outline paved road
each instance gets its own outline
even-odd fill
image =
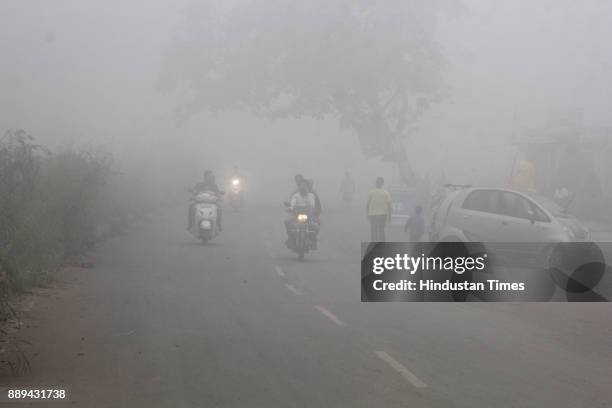
[[[18,380],[21,384],[68,387],[72,406],[87,407],[375,407],[608,407],[612,400],[612,307],[608,304],[360,304],[359,242],[368,235],[361,215],[330,213],[324,218],[319,251],[300,264],[284,247],[282,208],[259,207],[237,214],[227,213],[224,234],[205,248],[184,231],[184,207],[162,211],[128,236],[109,241],[98,250],[96,269],[68,271],[64,287],[39,298],[28,315],[28,327],[23,330],[23,338],[33,344],[25,349],[31,360],[32,374]]]

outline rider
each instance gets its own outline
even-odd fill
[[[294,176],[294,181],[296,185],[296,190],[294,193],[298,191],[301,183],[303,182],[301,181],[305,181],[305,177],[301,174],[298,174]]]
[[[289,209],[293,212],[300,207],[305,207],[312,211],[315,209],[316,201],[315,196],[310,190],[308,182],[303,178],[299,180],[298,191],[294,193],[291,197],[289,204]],[[290,245],[293,241],[291,235],[291,227],[294,221],[294,217],[292,217],[286,220],[285,219],[285,224],[288,236],[287,244]],[[298,178],[296,175],[296,183],[298,183]]]
[[[208,191],[214,194],[219,197],[222,193],[217,184],[216,183],[214,173],[210,170],[206,170],[204,173],[204,178],[202,182],[197,183],[193,190],[194,195],[204,192]],[[194,214],[195,204],[191,202],[189,209],[189,218],[188,229],[192,229],[191,228],[195,219],[195,212]],[[218,212],[217,221],[220,232],[222,229],[222,213],[221,206],[217,204]]]
[[[235,165],[233,166],[232,175],[231,177],[233,181],[233,179],[238,179],[241,183],[247,178],[241,174],[238,168],[239,167]]]
[[[309,191],[314,196],[315,202],[314,207],[312,213],[312,221],[311,225],[314,229],[313,244],[312,243],[313,249],[317,249],[317,238],[318,232],[320,228],[320,217],[322,210],[321,202],[319,197],[317,193],[314,189],[314,179],[309,179],[305,181],[308,185]]]
[[[293,194],[290,201],[290,206],[291,210],[295,210],[298,207],[307,207],[314,210],[316,204],[316,200],[315,195],[311,192],[309,183],[305,180],[302,180],[298,187],[298,191]]]
[[[246,177],[241,174],[238,168],[235,164],[232,171],[231,179],[230,177],[230,182],[232,186],[232,191],[237,195],[232,198],[236,198],[242,203],[244,198],[243,193],[244,184]]]
[[[299,190],[300,186],[303,181],[306,181],[305,177],[301,174],[297,174],[294,176],[294,180],[296,188],[291,194],[289,198],[289,202],[290,201],[293,196],[295,194],[300,191]]]
[[[321,213],[322,209],[320,200],[318,195],[314,189],[314,181],[311,179],[306,179],[302,174],[298,174],[294,176],[294,180],[297,188],[297,191],[293,193],[292,197],[299,192],[300,187],[303,182],[305,182],[307,186],[309,192],[312,193],[315,199],[315,204],[313,208],[313,217],[318,219]]]
[[[201,192],[208,191],[212,192],[216,195],[220,195],[221,191],[216,183],[214,173],[210,170],[206,170],[204,173],[204,180],[196,185],[194,189],[196,194]]]
[[[322,211],[321,202],[319,197],[317,193],[314,189],[314,180],[312,179],[307,179],[306,181],[308,185],[309,191],[309,192],[313,194],[315,199],[315,205],[313,211],[313,217],[318,223],[320,215]]]

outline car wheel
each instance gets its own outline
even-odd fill
[[[562,289],[568,293],[585,293],[591,291],[602,279],[606,269],[605,259],[601,250],[595,243],[589,242],[574,242],[570,243],[558,243],[550,252],[548,260],[548,270],[554,282]]]

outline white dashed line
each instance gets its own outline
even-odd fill
[[[135,330],[132,330],[127,332],[117,333],[112,335],[113,337],[128,336],[135,333]]]
[[[347,326],[347,323],[344,322],[340,320],[331,312],[329,310],[322,306],[315,306],[315,310],[316,309],[335,323],[341,326]]]
[[[279,277],[284,277],[285,275],[285,274],[281,267],[279,266],[275,266],[275,268],[276,272]]]
[[[404,366],[400,363],[394,359],[387,353],[384,351],[375,351],[378,357],[380,358],[398,372],[409,382],[416,388],[424,388],[428,386],[423,382]]]
[[[298,289],[293,286],[289,284],[285,284],[285,285],[289,291],[290,291],[296,295],[301,295],[301,293]]]

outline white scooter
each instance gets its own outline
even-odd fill
[[[218,219],[219,207],[221,198],[212,192],[207,191],[196,194],[192,199],[194,207],[194,221],[190,230],[190,232],[204,244],[218,235],[220,231],[218,223]]]

